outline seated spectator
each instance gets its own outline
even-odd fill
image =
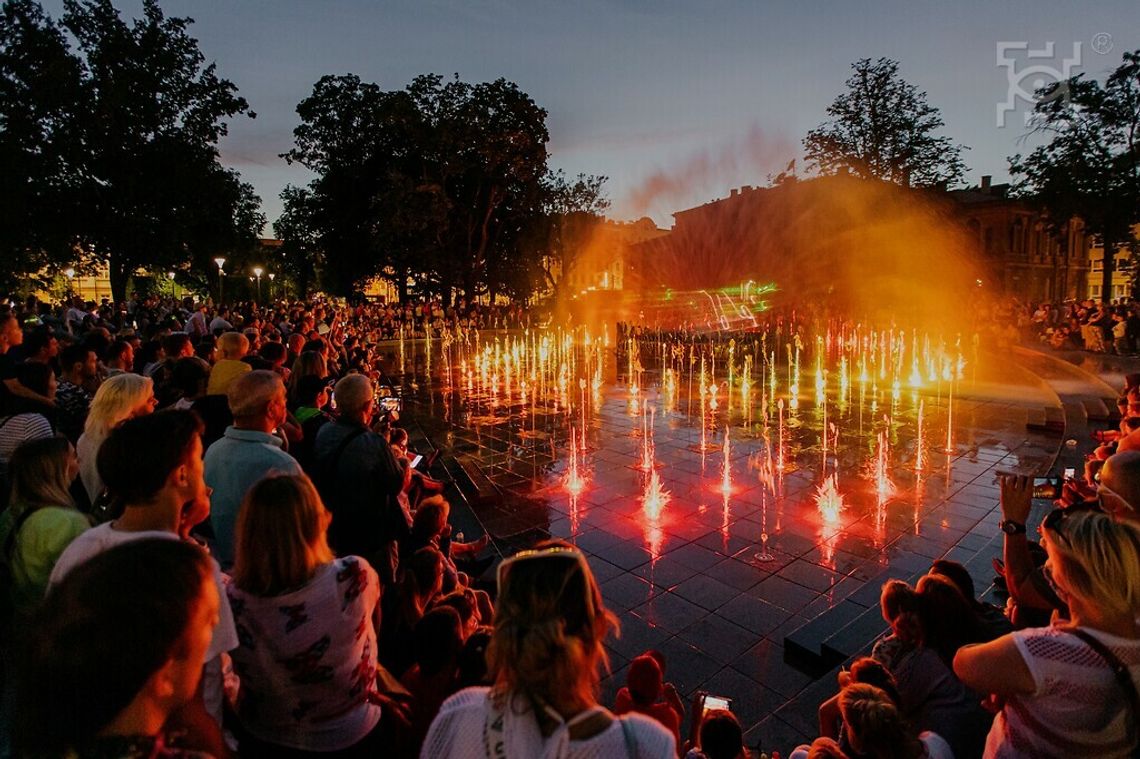
[[[680,745],[680,725],[684,718],[684,708],[679,695],[672,683],[663,683],[663,670],[654,656],[642,654],[631,661],[627,674],[627,685],[619,691],[614,711],[618,715],[635,712],[647,715],[660,723],[673,734],[676,743]]]
[[[1044,628],[1020,630],[987,643],[965,647],[956,656],[953,669],[966,684],[979,692],[992,694],[991,704],[999,710],[986,743],[985,757],[1023,757],[1050,756],[1083,757],[1133,756],[1139,744],[1134,697],[1140,678],[1140,632],[1135,615],[1140,606],[1140,527],[1098,512],[1057,509],[1046,517],[1040,529],[1048,556],[1046,576],[1067,605],[1069,618]]]
[[[849,748],[842,730],[842,718],[839,708],[839,696],[843,689],[853,683],[863,683],[872,685],[884,691],[893,703],[897,706],[902,702],[894,676],[883,664],[871,657],[862,657],[853,662],[850,671],[841,669],[837,676],[839,691],[836,695],[821,704],[818,711],[820,735],[826,738],[833,738],[840,741],[840,746],[845,750]]]
[[[366,561],[354,555],[335,559],[326,541],[329,516],[307,476],[270,476],[255,484],[243,502],[238,520],[236,563],[227,592],[238,628],[243,631],[240,646],[231,653],[241,685],[235,710],[248,737],[242,740],[242,756],[288,756],[290,751],[337,752],[336,756],[381,756],[386,748],[380,727],[383,708],[375,683],[376,626],[379,621],[380,587],[375,573]]]
[[[316,484],[333,515],[329,541],[340,554],[362,555],[374,566],[386,588],[394,584],[399,563],[398,545],[409,536],[411,516],[396,498],[406,485],[406,472],[399,467],[387,439],[374,429],[383,429],[383,415],[377,420],[373,384],[366,376],[356,374],[341,378],[334,390],[334,397],[340,416],[335,422],[324,425],[319,431],[315,446]]]
[[[208,395],[226,395],[231,383],[241,375],[252,371],[252,367],[241,360],[249,353],[249,341],[243,334],[235,332],[227,332],[219,337],[217,343],[218,358],[211,371],[207,392]]]
[[[83,432],[77,443],[77,451],[80,467],[80,475],[90,503],[95,504],[105,488],[97,466],[97,455],[101,445],[113,428],[125,420],[151,413],[157,404],[153,391],[153,384],[151,378],[125,373],[109,378],[101,384],[93,399]]]
[[[63,437],[49,437],[23,443],[15,452],[11,460],[11,496],[9,506],[0,517],[0,544],[3,548],[3,559],[11,575],[10,598],[17,619],[26,619],[44,597],[52,569],[65,548],[92,525],[87,517],[75,508],[69,490],[70,483],[78,476],[78,463],[73,446]]]
[[[410,559],[403,570],[403,580],[397,591],[383,594],[383,625],[380,631],[379,656],[381,663],[397,677],[401,677],[413,663],[414,651],[415,627],[441,592],[444,573],[444,559],[438,550],[429,547],[418,550]]]
[[[698,744],[686,753],[686,759],[748,759],[749,753],[744,746],[743,731],[739,721],[732,712],[721,709],[715,709],[705,712],[698,730]]]
[[[520,552],[500,565],[495,626],[488,655],[492,687],[466,688],[445,701],[429,731],[421,756],[484,759],[487,745],[499,746],[506,757],[562,756],[572,759],[603,756],[618,759],[673,756],[677,749],[672,735],[656,721],[637,713],[616,718],[596,701],[600,668],[605,662],[604,640],[617,622],[603,604],[601,594],[583,554],[566,543],[548,542],[531,551]],[[486,741],[478,740],[486,729]]]
[[[849,759],[847,754],[843,750],[840,744],[832,738],[823,737],[819,737],[812,742],[808,748],[806,755],[806,759]]]
[[[935,732],[954,747],[954,753],[973,757],[980,751],[992,718],[981,708],[979,697],[968,690],[953,673],[939,649],[948,649],[941,631],[935,631],[934,616],[927,607],[926,599],[904,582],[893,579],[884,585],[881,600],[883,617],[892,627],[891,636],[874,644],[872,656],[889,670],[896,682],[900,698],[898,708],[904,718],[919,730]]]
[[[971,606],[976,618],[981,640],[990,640],[1012,631],[1013,627],[1003,609],[993,604],[982,602],[976,598],[973,580],[966,567],[957,562],[945,559],[938,559],[933,562],[928,574],[941,576],[952,582],[962,596]]]
[[[449,606],[438,606],[425,614],[415,626],[414,635],[415,662],[400,680],[413,697],[410,706],[412,726],[412,743],[417,755],[430,726],[444,700],[456,691],[457,663],[463,644],[462,623],[457,612]]]
[[[60,352],[61,373],[55,395],[55,404],[58,411],[57,419],[59,432],[66,436],[73,443],[77,441],[83,430],[93,395],[86,388],[95,381],[98,370],[96,353],[82,344],[72,344]]]
[[[199,547],[174,541],[154,539],[134,541],[100,553],[55,587],[29,627],[35,631],[19,658],[12,740],[19,756],[145,757],[201,757],[199,750],[223,757],[225,750],[221,742],[195,744],[185,753],[179,746],[177,735],[165,732],[178,726],[176,715],[196,699],[202,668],[220,614],[220,603],[207,555]]]
[[[94,556],[123,543],[152,538],[171,540],[186,539],[191,529],[209,515],[209,496],[202,474],[201,423],[192,412],[170,410],[129,419],[112,429],[99,449],[97,464],[100,477],[111,493],[123,503],[121,516],[84,532],[64,550],[51,573],[50,586],[56,586],[76,567]],[[222,698],[221,654],[237,646],[237,636],[228,604],[221,604],[219,621],[205,659],[202,697],[187,707],[213,719],[215,727],[221,724]],[[224,595],[220,568],[211,560],[220,598]],[[209,720],[191,716],[186,717],[189,724],[208,724]],[[149,379],[124,374],[108,380],[110,382],[134,377],[148,383]]]
[[[880,759],[953,759],[956,755],[942,737],[932,731],[924,731],[916,735],[895,705],[884,691],[869,684],[853,683],[844,688],[839,695],[839,705],[845,732],[852,754]],[[790,759],[807,759],[811,747],[802,744],[790,754]]]
[[[222,438],[209,446],[204,459],[206,484],[213,490],[209,523],[213,538],[211,544],[215,556],[223,567],[229,567],[234,561],[234,537],[238,515],[242,502],[252,486],[270,474],[301,474],[301,467],[282,447],[282,439],[273,433],[284,419],[286,411],[285,388],[278,375],[268,371],[253,371],[236,378],[229,386],[228,399],[235,424],[227,428]]]

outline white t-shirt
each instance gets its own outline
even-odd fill
[[[493,759],[628,759],[669,758],[677,756],[674,737],[664,726],[649,717],[634,713],[615,718],[613,724],[598,734],[586,740],[560,741],[559,731],[544,739],[532,712],[509,707],[503,710],[505,744]],[[431,725],[420,754],[421,759],[444,757],[451,759],[488,759],[487,734],[490,692],[485,686],[463,689],[446,700]],[[630,740],[634,745],[635,755],[628,748]]]
[[[202,678],[205,704],[211,715],[221,724],[223,696],[222,669],[218,660],[222,654],[237,647],[238,639],[231,608],[226,601],[225,583],[219,565],[211,557],[210,561],[219,596],[219,621],[214,630],[212,639],[205,655],[204,664],[208,677]],[[142,531],[132,532],[117,530],[108,522],[88,530],[71,542],[61,555],[50,576],[49,589],[60,583],[65,576],[74,568],[106,550],[135,540],[150,539],[179,540],[176,534],[164,531]]]
[[[319,568],[311,581],[299,590],[273,597],[254,596],[238,588],[232,581],[227,583],[228,596],[241,642],[232,654],[235,669],[243,683],[236,708],[241,722],[255,737],[271,743],[310,752],[330,752],[349,748],[367,736],[381,719],[381,707],[369,700],[376,676],[377,635],[372,621],[381,597],[378,575],[364,559],[348,555]]]
[[[985,759],[1008,759],[1024,757],[1095,757],[1102,759],[1130,756],[1133,746],[1131,725],[1135,718],[1120,686],[1104,659],[1076,636],[1057,626],[1012,632],[1013,639],[1033,678],[1036,690],[1033,694],[1008,696],[1002,712],[997,715],[987,739]],[[1102,642],[1128,667],[1134,683],[1140,684],[1140,639],[1129,639],[1085,628],[1087,632]]]

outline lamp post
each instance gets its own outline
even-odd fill
[[[172,297],[177,301],[177,292],[175,278],[175,272],[171,271],[166,275],[171,284],[172,292]]]
[[[256,290],[258,303],[261,299],[260,286],[261,278],[264,271],[262,267],[254,267],[253,272],[255,276],[257,281]]]
[[[75,268],[70,268],[65,269],[63,273],[67,277],[68,281],[68,297],[70,298],[73,294],[73,281],[76,274]]]
[[[226,261],[225,257],[218,257],[213,260],[217,264],[218,270],[219,281],[218,302],[220,306],[224,300],[224,277],[225,273],[223,268]]]
[[[274,281],[277,274],[271,272],[267,275],[270,281],[269,290],[269,295],[270,301],[272,304],[274,297]]]

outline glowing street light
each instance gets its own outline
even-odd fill
[[[177,298],[177,292],[175,280],[175,272],[169,271],[166,275],[169,281],[171,282],[172,294],[173,297]]]
[[[226,257],[218,257],[213,260],[217,265],[218,269],[219,285],[218,302],[219,304],[223,303],[224,297],[224,265],[226,261]]]
[[[273,272],[268,273],[268,277],[270,281],[269,292],[269,296],[271,303],[274,298],[274,288],[273,284],[276,276],[277,275]]]
[[[253,268],[253,272],[256,278],[257,282],[257,299],[260,303],[261,298],[260,287],[261,278],[264,271],[262,267],[258,266]]]
[[[74,268],[69,267],[63,271],[68,280],[68,293],[69,297],[73,294],[73,282],[76,272]]]

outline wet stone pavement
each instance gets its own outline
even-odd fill
[[[621,636],[607,642],[611,672],[603,681],[603,701],[610,704],[633,656],[654,648],[667,658],[666,679],[674,683],[687,705],[698,690],[729,697],[753,747],[784,752],[817,734],[817,704],[835,693],[837,665],[868,648],[885,627],[878,613],[879,589],[887,578],[915,579],[939,556],[960,561],[970,569],[980,593],[992,585],[991,559],[1000,553],[997,471],[1043,473],[1051,467],[1061,442],[1057,432],[1028,430],[1026,422],[1048,399],[1035,387],[1003,394],[1000,400],[972,393],[968,382],[956,389],[951,416],[946,392],[903,393],[899,400],[828,402],[828,421],[812,403],[764,421],[759,402],[705,411],[703,452],[699,403],[682,395],[672,400],[655,386],[634,396],[627,386],[613,383],[582,393],[584,403],[541,407],[423,389],[413,414],[440,448],[494,483],[498,498],[471,501],[477,518],[505,555],[551,536],[573,542],[587,554],[606,603],[621,622]],[[659,510],[644,503],[649,477],[643,466],[648,435],[652,461],[669,500]],[[570,435],[583,450],[577,469],[585,484],[576,498],[568,492]],[[821,510],[816,497],[825,476],[833,475],[843,506]],[[1012,374],[989,379],[1006,386],[1021,380]]]

